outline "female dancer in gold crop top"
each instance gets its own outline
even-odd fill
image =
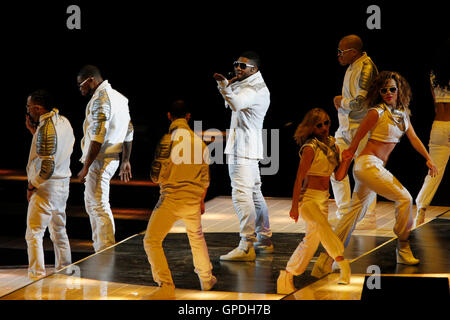
[[[280,271],[280,275],[277,281],[277,293],[282,294],[288,294],[296,290],[292,278],[303,273],[321,242],[331,257],[339,264],[341,271],[340,284],[349,284],[351,272],[349,262],[343,258],[344,248],[342,242],[334,233],[328,222],[328,206],[330,175],[335,171],[335,179],[340,180],[345,177],[350,161],[339,164],[339,151],[334,138],[329,135],[330,119],[328,115],[323,109],[315,108],[308,112],[302,122],[298,127],[294,137],[301,148],[299,153],[301,157],[293,192],[292,207],[290,211],[290,216],[296,223],[299,216],[299,211],[307,226],[305,235],[288,262],[285,270]],[[299,205],[301,189],[307,176],[306,190]]]

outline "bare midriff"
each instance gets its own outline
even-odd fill
[[[329,183],[330,177],[328,176],[307,175],[307,179],[306,188],[324,191],[325,190],[329,190]]]
[[[373,155],[380,159],[385,163],[386,163],[390,154],[395,147],[397,143],[395,142],[385,142],[369,139],[369,140],[366,146],[362,152],[361,152],[360,156],[365,155]]]

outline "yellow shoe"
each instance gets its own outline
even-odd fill
[[[143,297],[144,300],[174,300],[175,298],[175,286],[172,284],[166,283],[162,283],[160,287],[153,292],[153,293]]]
[[[215,276],[211,276],[211,279],[207,280],[200,279],[201,290],[204,291],[208,291],[212,289],[217,282],[217,278]]]
[[[414,265],[419,264],[420,260],[414,257],[409,244],[409,241],[398,241],[398,245],[396,249],[397,263],[408,265]]]
[[[279,276],[277,280],[277,294],[289,294],[297,290],[294,285],[293,279],[293,275],[287,271],[285,270],[281,270]]]
[[[348,260],[342,260],[336,263],[339,265],[340,273],[340,277],[338,281],[338,284],[341,284],[346,285],[350,283],[351,273],[351,269]]]

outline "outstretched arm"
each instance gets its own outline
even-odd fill
[[[298,206],[300,195],[302,190],[303,182],[309,169],[310,169],[312,162],[314,158],[314,150],[308,146],[304,148],[297,172],[296,180],[295,180],[292,199],[292,204],[290,212],[290,217],[297,223],[299,214],[298,211]]]
[[[425,147],[415,132],[411,123],[410,124],[406,132],[406,134],[411,144],[417,152],[421,154],[426,160],[426,164],[429,169],[429,175],[433,177],[437,175],[438,171],[430,156]]]

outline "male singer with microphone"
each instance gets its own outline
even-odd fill
[[[225,149],[232,189],[232,199],[234,207],[240,221],[240,245],[227,254],[219,258],[224,261],[254,261],[256,257],[255,250],[259,253],[273,253],[273,245],[271,239],[272,233],[270,229],[268,210],[266,203],[261,191],[261,180],[258,162],[263,158],[263,146],[262,131],[264,118],[270,103],[270,93],[259,70],[260,64],[260,59],[257,53],[249,51],[242,53],[237,61],[233,63],[235,76],[228,81],[223,75],[215,73],[214,77],[218,84],[218,88],[225,101],[225,106],[230,108],[232,112],[230,128]]]

